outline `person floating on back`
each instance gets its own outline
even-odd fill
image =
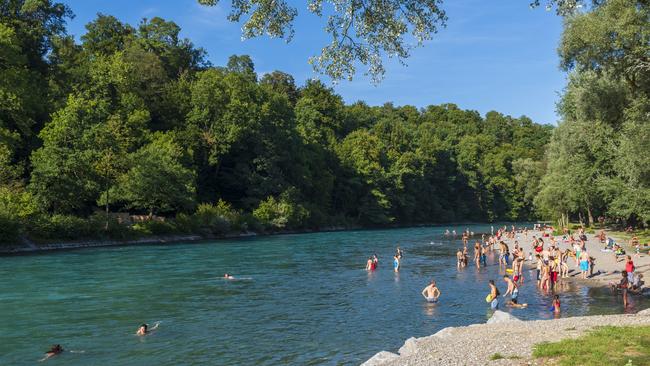
[[[441,294],[438,288],[437,288],[435,280],[432,280],[429,285],[425,287],[422,291],[422,294],[427,301],[431,303],[435,303],[437,302],[440,295]]]

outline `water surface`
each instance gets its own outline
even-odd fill
[[[488,256],[488,267],[477,270],[474,266],[458,271],[455,266],[455,253],[461,242],[442,235],[445,229],[461,231],[467,227],[476,232],[490,232],[489,225],[465,225],[403,229],[286,235],[204,243],[99,248],[33,255],[0,257],[0,365],[34,364],[51,344],[60,343],[66,348],[84,353],[67,353],[47,361],[47,365],[169,365],[192,364],[242,365],[353,365],[361,363],[382,349],[396,351],[408,337],[430,335],[445,327],[483,322],[492,314],[484,299],[488,291],[487,281],[494,278],[503,292],[505,287],[493,258]],[[562,289],[563,316],[615,313],[623,312],[621,301],[607,291],[571,284]],[[511,311],[522,319],[545,319],[554,316],[548,309],[551,295],[540,293],[529,280],[520,290],[520,300],[530,304],[528,309]],[[425,302],[419,293],[431,278],[436,279],[442,292],[441,302],[434,305]],[[133,335],[140,323],[161,321],[160,329],[146,338]],[[402,270],[395,275],[390,262],[398,243],[405,252]],[[363,270],[366,258],[376,252],[380,259],[379,269],[372,274]],[[632,297],[633,311],[650,306],[647,300]],[[226,271],[250,280],[227,281],[220,278]]]

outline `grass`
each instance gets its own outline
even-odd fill
[[[608,231],[608,234],[620,240],[624,241],[624,243],[621,243],[627,245],[632,237],[636,235],[640,243],[650,243],[650,230],[636,230],[631,233],[628,233],[624,231]]]
[[[535,346],[533,352],[533,357],[546,359],[548,364],[569,366],[574,365],[594,366],[613,365],[650,365],[650,326],[636,327],[621,327],[607,326],[598,328],[577,339],[568,339],[553,343],[544,342]]]
[[[510,359],[521,359],[521,357],[519,356],[513,355],[509,356],[505,356],[499,353],[495,353],[491,355],[489,359],[491,360]]]

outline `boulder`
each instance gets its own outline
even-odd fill
[[[400,356],[394,353],[385,351],[382,351],[376,354],[361,365],[362,366],[379,366],[385,363],[393,360],[399,357]]]
[[[454,327],[446,327],[434,334],[433,336],[437,338],[442,338],[442,339],[451,337],[453,333]]]
[[[414,354],[417,352],[418,344],[417,339],[414,337],[410,337],[412,338],[407,339],[403,346],[398,350],[399,355],[402,356],[406,356]]]
[[[637,315],[648,316],[650,316],[650,308],[643,310],[638,312]]]
[[[495,324],[508,322],[515,321],[520,322],[522,321],[509,313],[497,310],[496,310],[492,316],[487,322],[487,324]]]

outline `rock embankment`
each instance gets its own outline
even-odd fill
[[[650,325],[650,308],[636,314],[588,316],[563,318],[550,320],[522,321],[507,313],[496,311],[491,319],[485,324],[478,324],[462,327],[449,327],[441,330],[432,336],[408,339],[397,354],[384,351],[380,352],[367,361],[361,366],[386,366],[453,365],[522,365],[536,364],[531,358],[533,346],[541,342],[553,342],[561,339],[578,337],[594,327],[607,325],[616,326],[631,326]],[[490,360],[491,356],[497,353],[505,357],[497,360]]]

